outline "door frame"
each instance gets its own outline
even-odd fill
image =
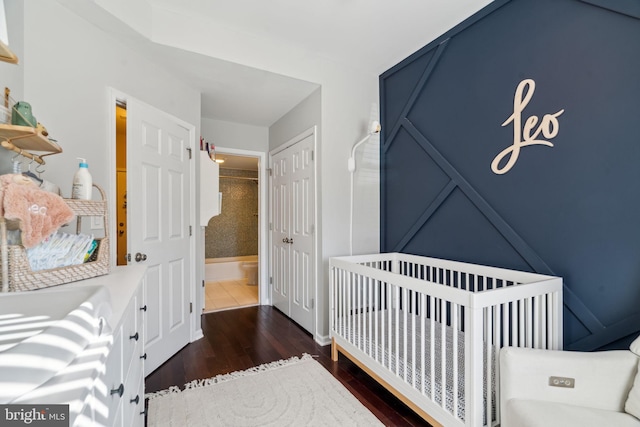
[[[259,297],[259,305],[271,305],[271,295],[268,280],[269,269],[268,267],[269,257],[268,242],[269,244],[268,231],[269,209],[268,198],[268,183],[267,153],[265,152],[231,148],[216,146],[215,150],[216,154],[225,154],[256,158],[258,159],[258,177],[259,193],[258,198],[259,226],[258,235],[259,285],[258,291]],[[204,228],[202,228],[203,238],[204,242]],[[204,308],[204,299],[201,305]]]
[[[172,118],[176,123],[188,130],[189,134],[189,144],[192,154],[193,162],[190,168],[190,175],[189,180],[190,190],[189,223],[195,228],[196,224],[196,163],[195,159],[196,151],[196,130],[195,126],[137,98],[112,87],[108,87],[108,106],[107,104],[109,121],[108,131],[109,139],[109,180],[110,184],[107,194],[109,217],[113,219],[109,223],[109,232],[111,236],[116,236],[117,228],[114,220],[116,212],[116,123],[115,108],[116,102],[122,102],[126,104],[128,100],[133,100]],[[196,306],[197,297],[196,288],[200,281],[198,277],[200,270],[196,268],[196,241],[195,236],[189,239],[190,264],[189,262],[190,275],[189,280],[191,284],[189,294],[190,301]],[[203,337],[200,323],[200,316],[196,316],[197,310],[193,309],[189,315],[190,323],[190,330],[189,343]],[[111,266],[115,267],[115,256],[117,256],[117,249],[115,244],[110,246]]]
[[[313,238],[313,245],[314,255],[312,258],[314,263],[313,270],[314,287],[313,291],[314,297],[312,334],[315,341],[319,342],[321,336],[318,331],[318,307],[325,307],[324,302],[319,302],[319,287],[322,264],[320,243],[321,239],[318,237],[321,230],[319,221],[320,217],[320,184],[318,174],[320,169],[319,164],[320,156],[318,150],[318,134],[317,125],[314,125],[292,138],[269,151],[269,171],[273,168],[272,161],[273,156],[285,150],[308,137],[313,135],[313,153],[314,159],[313,163],[314,185],[314,204],[313,219],[314,223]],[[269,216],[268,220],[271,225],[272,222],[272,212],[271,199],[272,177],[270,172],[269,175],[269,205],[268,210]],[[271,253],[269,251],[268,268],[268,276],[272,277],[271,265],[272,261]],[[270,249],[272,246],[272,233],[268,232],[268,243]],[[269,283],[269,294],[273,286]]]

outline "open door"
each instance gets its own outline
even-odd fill
[[[144,297],[147,308],[145,319],[146,354],[145,375],[153,371],[189,342],[190,336],[190,301],[192,278],[192,251],[190,219],[191,195],[191,170],[194,161],[191,157],[190,131],[176,118],[130,98],[127,102],[127,202],[129,263],[140,263],[147,266],[144,282]]]

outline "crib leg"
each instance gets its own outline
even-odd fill
[[[336,339],[332,338],[331,349],[331,357],[332,361],[337,362],[338,360],[338,347],[335,342],[335,340]]]

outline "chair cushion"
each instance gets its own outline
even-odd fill
[[[636,374],[633,386],[629,394],[625,404],[625,411],[630,414],[634,415],[635,417],[640,419],[640,369]]]
[[[631,344],[630,346],[630,350],[635,354],[640,357],[640,336],[638,336]]]
[[[633,386],[626,401],[625,406],[625,411],[633,415],[638,418],[640,418],[640,368],[636,375]],[[632,342],[630,346],[630,350],[635,354],[640,357],[640,335]]]
[[[546,402],[533,400],[511,399],[506,402],[506,412],[507,420],[503,427],[601,427],[605,426],[628,427],[640,427],[640,420],[626,413],[577,406],[553,402]]]

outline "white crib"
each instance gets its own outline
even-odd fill
[[[499,387],[498,356],[500,347],[511,346],[562,350],[562,278],[397,253],[330,258],[330,286],[332,357],[336,362],[340,351],[433,425],[478,427],[499,425]]]

